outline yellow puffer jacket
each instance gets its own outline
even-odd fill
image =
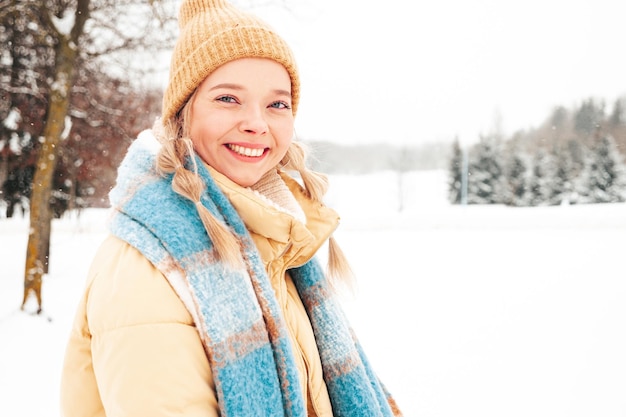
[[[100,246],[88,275],[86,289],[79,305],[67,348],[61,383],[61,407],[63,417],[171,417],[218,416],[219,412],[210,367],[191,316],[164,276],[139,251],[112,235]],[[305,263],[320,248],[337,226],[339,219],[333,210],[307,199],[296,182],[286,177],[285,182],[306,214],[306,225],[271,200],[256,192],[239,186],[212,170],[213,177],[241,215],[261,254],[290,332],[309,416],[332,417],[331,405],[323,378],[320,360],[309,320],[293,283],[285,270]]]

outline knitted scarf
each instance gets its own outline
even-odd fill
[[[172,191],[170,175],[159,174],[155,168],[155,158],[160,146],[150,131],[145,131],[133,142],[119,169],[117,183],[109,196],[114,209],[109,225],[110,231],[136,248],[163,273],[189,310],[195,321],[211,367],[222,417],[306,416],[306,403],[303,397],[288,331],[261,258],[241,218],[214,181],[200,159],[195,155],[199,175],[207,186],[200,202],[215,216],[227,224],[239,240],[245,266],[238,270],[228,269],[216,260],[212,245],[198,215],[193,203]],[[322,268],[314,259],[302,266],[289,271],[311,321],[321,359],[324,377],[330,396],[334,416],[372,417],[401,415],[393,400],[374,373],[336,300],[332,296]]]

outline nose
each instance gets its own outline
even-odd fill
[[[259,108],[256,106],[247,106],[243,111],[242,117],[239,128],[240,128],[240,131],[257,135],[262,135],[268,132],[268,124],[264,116],[263,109]]]

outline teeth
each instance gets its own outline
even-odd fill
[[[229,149],[230,149],[238,154],[245,156],[252,157],[258,157],[262,155],[265,149],[261,148],[248,148],[240,146],[241,145],[228,144]]]

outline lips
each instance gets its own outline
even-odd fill
[[[251,157],[258,157],[262,156],[265,151],[265,148],[253,148],[245,147],[240,145],[232,144],[225,145],[232,151],[242,156]]]

